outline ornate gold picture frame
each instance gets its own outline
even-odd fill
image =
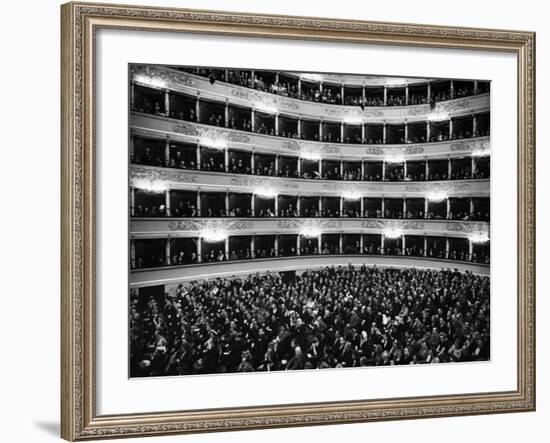
[[[535,410],[535,35],[531,32],[356,21],[352,20],[264,15],[226,12],[80,3],[62,5],[62,61],[62,129],[62,224],[61,383],[62,437],[70,441],[103,438],[252,429],[495,413],[530,411]],[[99,29],[194,33],[339,42],[370,43],[419,47],[503,51],[517,54],[518,160],[518,213],[517,362],[517,389],[513,391],[356,401],[346,401],[183,411],[161,411],[144,414],[98,415],[96,410],[95,337],[95,268],[96,246],[95,219],[96,204],[95,193],[95,33]]]

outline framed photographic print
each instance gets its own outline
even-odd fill
[[[535,35],[527,32],[81,3],[62,5],[62,437],[70,440],[325,424],[535,410]]]

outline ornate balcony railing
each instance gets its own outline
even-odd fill
[[[322,255],[318,256],[304,256],[233,261],[192,265],[176,266],[163,268],[135,270],[130,273],[130,287],[134,288],[167,284],[175,284],[221,277],[242,276],[257,273],[295,271],[299,272],[311,269],[329,266],[347,266],[351,264],[355,266],[360,266],[364,264],[368,266],[397,267],[415,267],[439,269],[456,269],[462,272],[468,271],[480,275],[489,275],[490,269],[488,265],[418,257],[394,256],[344,255]]]
[[[439,102],[432,108],[430,104],[399,106],[387,106],[365,107],[363,111],[359,106],[342,105],[321,103],[287,97],[218,81],[213,84],[206,78],[162,66],[144,66],[132,65],[131,83],[161,90],[172,91],[221,103],[228,102],[235,105],[273,114],[282,114],[287,116],[335,122],[362,123],[395,123],[407,121],[410,123],[427,120],[430,115],[446,115],[450,118],[468,115],[474,112],[489,111],[490,98],[488,93]]]
[[[198,123],[188,122],[166,117],[134,112],[131,117],[131,133],[138,136],[197,144],[208,147],[213,145],[220,149],[230,148],[250,152],[266,153],[300,157],[342,160],[363,160],[382,161],[386,159],[393,161],[401,159],[408,160],[415,160],[464,157],[469,156],[487,156],[490,152],[490,137],[484,137],[415,144],[379,145],[330,143],[296,139],[253,133],[225,128],[220,128]]]
[[[308,180],[304,179],[245,175],[220,172],[197,171],[138,165],[131,165],[130,172],[130,186],[140,189],[185,190],[195,190],[246,193],[254,193],[261,189],[268,189],[276,195],[325,196],[332,196],[339,197],[346,194],[355,194],[360,196],[401,197],[412,198],[417,197],[424,198],[431,193],[443,193],[448,197],[489,197],[490,189],[490,179],[433,181],[419,182],[380,182],[321,180]]]
[[[396,235],[426,235],[461,238],[484,237],[489,237],[489,223],[483,222],[472,222],[445,220],[406,220],[335,218],[330,219],[280,218],[252,219],[240,218],[197,219],[191,218],[165,219],[159,218],[139,218],[130,220],[131,239],[159,238],[173,238],[200,237],[205,230],[216,231],[222,229],[227,236],[244,235],[275,235],[300,234],[306,231],[310,232],[317,231],[323,234],[339,233],[362,234],[383,234],[390,231]]]

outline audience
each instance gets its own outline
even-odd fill
[[[308,271],[292,280],[273,273],[192,283],[187,286],[180,285],[174,293],[148,297],[139,295],[138,291],[132,290],[130,297],[130,375],[134,377],[240,372],[293,370],[482,361],[490,359],[490,278],[451,270],[388,269],[348,266]]]

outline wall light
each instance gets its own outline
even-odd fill
[[[256,102],[258,103],[254,103],[254,109],[259,111],[262,112],[273,114],[278,112],[278,110],[276,106],[272,104],[260,102]]]
[[[428,114],[427,119],[429,121],[438,121],[449,120],[450,116],[448,112],[440,111],[433,111]]]
[[[300,78],[303,80],[316,82],[320,82],[324,79],[323,78],[320,74],[309,73],[305,73],[300,75]]]
[[[300,231],[300,235],[306,237],[311,238],[315,238],[321,235],[321,230],[317,227],[310,226],[308,227],[303,227]]]
[[[311,160],[319,160],[321,159],[321,155],[319,153],[310,151],[301,151],[300,156],[302,159]]]
[[[273,188],[267,187],[259,187],[254,190],[254,194],[262,198],[274,198],[278,196],[278,195],[277,191]]]
[[[490,240],[488,233],[482,232],[472,233],[468,238],[472,243],[481,244],[486,243]]]
[[[387,163],[402,163],[405,161],[405,157],[403,153],[399,152],[400,153],[389,153],[384,157],[384,161]]]
[[[133,187],[149,192],[162,192],[167,191],[168,187],[167,183],[161,180],[138,179],[133,182]]]
[[[225,140],[221,138],[216,138],[216,139],[209,137],[201,137],[199,140],[199,144],[200,144],[209,148],[220,150],[226,149],[227,145],[227,144]]]
[[[343,122],[346,124],[355,125],[359,125],[363,123],[363,118],[359,115],[348,115],[343,117]]]
[[[406,86],[406,82],[404,79],[398,78],[387,78],[385,81],[385,85],[388,86],[393,87],[397,87],[399,86],[404,87]]]
[[[398,228],[386,228],[383,233],[384,237],[386,238],[393,239],[400,238],[403,234],[403,230]]]
[[[217,228],[211,229],[213,228],[205,228],[200,231],[200,236],[204,241],[209,242],[219,242],[224,241],[228,238],[228,234],[225,230]]]
[[[488,148],[484,148],[478,149],[473,151],[471,155],[474,157],[482,157],[489,156],[490,154],[490,147],[486,147]]]
[[[342,193],[342,197],[346,200],[360,200],[362,196],[362,195],[359,191],[355,190],[347,190]]]
[[[436,191],[426,194],[426,198],[428,201],[435,202],[441,202],[448,198],[448,196],[445,192],[439,191]]]
[[[166,88],[166,83],[165,81],[161,79],[148,76],[141,74],[139,74],[134,76],[134,80],[135,82],[158,88],[162,88],[162,89]]]

